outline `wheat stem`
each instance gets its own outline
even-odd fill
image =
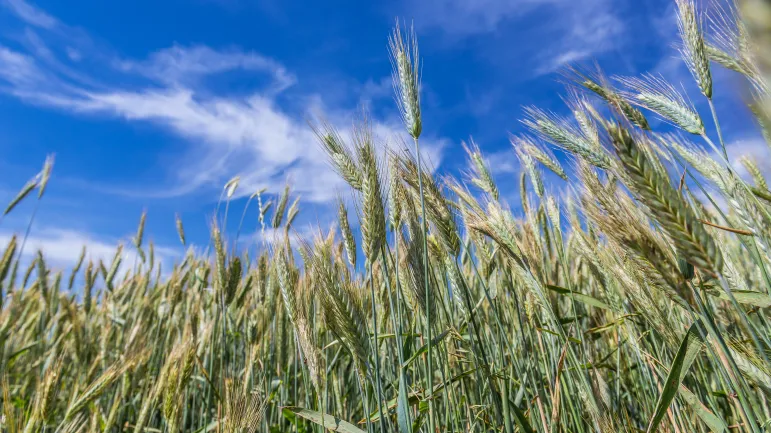
[[[723,140],[722,133],[719,123],[717,115],[712,98],[708,98],[708,102],[715,126],[721,148],[722,154],[725,160],[729,161],[725,144]]]

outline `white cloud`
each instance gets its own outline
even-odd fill
[[[436,29],[452,39],[467,38],[499,30],[505,25],[514,29],[525,24],[530,25],[530,29],[524,28],[516,35],[527,47],[509,46],[516,50],[524,48],[535,51],[539,66],[536,72],[540,74],[551,72],[568,62],[574,62],[616,48],[622,40],[624,26],[618,10],[621,2],[610,0],[479,0],[475,1],[457,0],[428,0],[420,2],[408,2],[409,13],[416,17],[415,24],[423,29]],[[526,33],[534,28],[541,32],[547,32],[548,36],[540,33],[536,38]],[[538,21],[538,26],[532,26],[533,21]]]
[[[87,251],[86,258],[97,263],[101,260],[108,266],[112,262],[120,240],[107,240],[98,238],[91,234],[68,229],[54,228],[44,228],[33,231],[26,241],[24,252],[24,258],[30,258],[35,255],[41,250],[47,262],[53,267],[59,269],[67,269],[77,263],[84,245]],[[154,250],[156,260],[169,265],[174,260],[182,257],[182,253],[172,248],[155,246]],[[129,266],[139,260],[138,254],[132,246],[124,245],[122,256],[123,264]],[[13,234],[6,232],[0,232],[0,245],[7,245]]]
[[[320,226],[303,225],[303,226],[292,228],[288,233],[291,243],[295,248],[306,243],[312,244],[317,237],[326,236],[329,228],[323,230]],[[275,229],[266,227],[265,231],[259,230],[254,234],[253,240],[259,243],[260,246],[272,247],[275,245],[283,244],[286,234],[285,230],[282,228]]]
[[[274,85],[279,92],[295,83],[295,77],[286,70],[283,65],[272,59],[253,52],[245,52],[235,49],[220,51],[201,45],[189,47],[175,45],[155,52],[146,60],[139,62],[128,60],[118,62],[118,68],[128,72],[137,72],[164,83],[171,84],[190,84],[191,81],[200,77],[238,70],[254,72],[266,72],[272,75],[275,81]]]
[[[744,178],[749,178],[749,174],[740,161],[740,157],[746,156],[755,162],[761,172],[766,175],[771,174],[771,146],[761,138],[752,138],[750,139],[738,140],[726,145],[726,150],[730,158],[731,164],[738,174]],[[716,156],[715,160],[720,160]]]
[[[66,51],[67,55],[70,59],[71,60],[76,62],[81,60],[82,59],[82,55],[79,50],[76,49],[71,47],[67,47]]]
[[[221,180],[240,173],[242,182],[237,194],[248,195],[264,186],[272,192],[279,191],[287,180],[291,181],[295,192],[312,201],[321,202],[331,200],[344,185],[342,179],[331,170],[315,136],[307,125],[282,111],[273,100],[260,95],[254,95],[244,100],[214,98],[198,100],[190,90],[167,90],[162,92],[91,94],[84,100],[72,101],[72,108],[83,111],[110,112],[130,120],[146,120],[158,123],[170,128],[176,133],[191,139],[202,139],[207,145],[187,157],[186,167],[177,172],[177,188],[162,191],[161,195],[177,195],[190,192],[208,183],[222,184]],[[440,163],[444,140],[429,140],[424,143],[424,157],[435,165]],[[376,121],[373,125],[373,133],[383,141],[403,133],[400,126]],[[333,123],[344,126],[350,112],[338,112]],[[340,132],[343,137],[351,137],[351,127],[343,127]]]
[[[559,37],[554,45],[544,45],[544,52],[541,56],[541,66],[537,72],[542,73],[552,72],[567,64],[583,60],[597,54],[616,48],[622,39],[624,23],[612,12],[614,3],[604,0],[592,0],[581,3],[581,8],[575,11],[567,21],[563,24],[565,31],[560,33]],[[558,12],[570,14],[570,12]]]
[[[501,175],[508,174],[519,174],[521,170],[520,164],[516,156],[515,152],[509,148],[505,150],[496,152],[483,154],[484,158],[493,174]]]
[[[59,37],[59,32],[48,34],[42,30],[32,40],[32,48],[27,52],[15,51],[0,45],[0,89],[26,102],[82,114],[111,116],[134,122],[151,122],[187,139],[189,146],[168,169],[173,183],[139,191],[113,188],[107,190],[134,195],[167,197],[187,194],[205,188],[219,188],[233,175],[240,175],[242,180],[239,192],[247,196],[257,189],[265,187],[274,192],[280,190],[286,180],[290,179],[296,192],[306,200],[320,202],[331,200],[342,186],[342,180],[332,172],[304,118],[319,108],[349,136],[352,111],[324,108],[320,95],[293,95],[292,101],[300,101],[299,108],[289,109],[281,105],[281,97],[296,81],[294,75],[278,62],[254,52],[247,52],[232,48],[220,50],[205,46],[186,47],[177,45],[155,52],[143,60],[109,58],[107,52],[86,52],[95,48],[89,43],[78,45],[75,39],[61,48],[61,53],[49,50],[44,41]],[[258,88],[237,95],[220,93],[207,86],[207,80],[217,75],[238,71],[250,73],[250,82],[258,82]],[[375,134],[385,141],[404,132],[396,122],[372,121]],[[435,166],[439,164],[445,141],[427,136],[421,144]],[[109,60],[99,64],[108,71],[94,71],[80,60],[89,57]],[[370,85],[372,95],[380,94],[385,86],[381,83]],[[55,21],[50,25],[65,26]]]
[[[58,21],[53,17],[41,10],[31,5],[23,0],[3,0],[3,4],[27,23],[36,26],[49,29],[53,28],[58,25]]]
[[[365,82],[360,92],[360,102],[366,107],[370,106],[373,101],[388,97],[394,94],[392,77],[388,76],[376,81],[371,79],[370,79]]]
[[[508,19],[528,13],[535,7],[545,4],[557,3],[561,0],[479,0],[475,1],[453,0],[428,0],[420,2],[410,2],[410,7],[417,18],[416,25],[425,28],[437,28],[446,33],[462,37],[495,31],[500,24]]]
[[[34,60],[30,57],[23,54],[12,51],[4,47],[0,46],[0,76],[12,85],[21,87],[32,84],[40,77],[40,72],[35,64]]]

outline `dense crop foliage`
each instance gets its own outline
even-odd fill
[[[726,67],[746,78],[750,106],[762,132],[771,120],[767,88],[771,47],[771,12],[763,0],[746,0],[736,13],[725,10],[705,21],[689,0],[677,0],[683,56],[710,112],[704,117],[678,88],[655,76],[605,78],[601,73],[570,70],[570,119],[530,106],[523,122],[529,133],[512,137],[513,155],[521,164],[521,202],[511,211],[476,145],[465,146],[470,167],[463,180],[433,176],[418,155],[423,127],[420,100],[420,59],[414,34],[396,29],[389,41],[398,108],[414,152],[387,150],[373,135],[365,118],[347,140],[326,123],[314,127],[332,168],[350,185],[355,203],[340,202],[336,227],[305,241],[292,236],[298,205],[287,188],[273,206],[255,192],[262,227],[276,233],[275,242],[261,244],[258,257],[240,253],[218,216],[212,224],[210,254],[189,253],[170,269],[162,269],[144,235],[144,216],[131,245],[117,247],[113,261],[89,261],[85,249],[75,268],[61,272],[46,264],[46,251],[26,252],[24,235],[12,238],[0,258],[0,364],[3,432],[289,432],[293,431],[390,432],[763,432],[771,422],[771,330],[766,315],[771,307],[771,193],[757,161],[730,154],[720,134],[712,68]],[[42,173],[27,184],[4,212],[10,213],[21,200],[41,200],[54,162],[47,161]],[[569,187],[560,198],[547,193],[542,176],[544,168],[565,179]],[[226,185],[222,201],[228,204],[239,185],[237,178]],[[666,120],[665,131],[652,131],[653,115]],[[123,249],[137,251],[136,263],[128,263]],[[186,244],[183,222],[177,223],[181,243]],[[557,160],[552,147],[568,156]]]

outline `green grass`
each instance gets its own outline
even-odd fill
[[[227,228],[212,224],[210,254],[189,255],[162,272],[151,243],[144,242],[144,215],[131,246],[118,247],[111,262],[90,262],[85,251],[73,270],[56,270],[45,263],[46,252],[24,251],[29,229],[4,246],[0,268],[0,374],[2,378],[2,432],[319,432],[325,429],[344,432],[763,432],[771,422],[771,330],[766,315],[771,307],[771,194],[757,161],[743,160],[752,180],[741,178],[724,157],[737,158],[723,142],[711,97],[723,84],[712,82],[711,68],[724,66],[746,76],[759,124],[768,124],[765,68],[763,23],[755,15],[752,27],[718,28],[714,40],[704,37],[703,21],[690,1],[677,0],[684,57],[711,112],[704,120],[685,94],[657,77],[612,79],[571,69],[574,88],[570,120],[536,108],[526,109],[528,133],[511,139],[522,167],[520,203],[513,213],[477,145],[466,146],[470,167],[463,180],[432,176],[415,153],[388,151],[385,159],[365,117],[348,144],[328,123],[314,126],[332,167],[351,186],[356,214],[339,203],[339,231],[320,232],[314,239],[293,241],[291,226],[299,210],[287,187],[274,207],[256,192],[260,225],[284,234],[254,257],[237,254]],[[421,66],[414,34],[397,29],[389,40],[399,112],[418,152],[422,127],[419,91]],[[53,165],[52,159],[6,208],[6,215],[22,200],[41,200]],[[566,179],[569,189],[557,197],[542,178],[543,167]],[[239,178],[229,181],[216,211],[225,217]],[[683,135],[652,130],[646,116],[660,116]],[[548,147],[560,148],[572,159],[566,172]],[[349,219],[358,216],[361,237],[354,236]],[[137,251],[137,263],[126,263],[124,249]],[[176,221],[181,243],[186,244],[183,222]],[[734,22],[730,16],[714,20],[716,26]]]

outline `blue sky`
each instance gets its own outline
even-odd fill
[[[174,228],[174,214],[181,214],[191,241],[205,244],[210,219],[225,182],[236,174],[242,176],[232,214],[239,216],[248,195],[261,187],[278,194],[288,178],[303,202],[298,229],[331,222],[336,195],[347,191],[325,162],[306,121],[322,115],[345,133],[361,106],[369,110],[377,136],[388,141],[403,133],[392,95],[387,38],[397,17],[414,22],[423,59],[423,145],[436,170],[456,175],[465,166],[461,141],[473,137],[489,158],[499,182],[514,196],[517,167],[507,136],[521,131],[522,106],[532,105],[564,113],[558,71],[568,63],[589,64],[596,61],[610,74],[633,75],[651,71],[683,84],[704,114],[704,108],[673,45],[676,35],[674,0],[442,0],[371,2],[334,0],[325,2],[262,0],[134,0],[129,2],[33,0],[0,0],[0,195],[8,202],[26,180],[38,171],[48,153],[57,155],[54,174],[32,230],[31,245],[45,247],[54,261],[65,263],[77,257],[81,245],[87,243],[97,257],[110,257],[113,244],[129,239],[144,208],[149,212],[147,233],[168,257],[181,252]],[[737,151],[761,155],[762,147],[735,93],[739,79],[723,70],[715,73],[726,85],[717,87],[716,97],[727,139]],[[33,205],[28,202],[0,223],[0,241],[25,226]],[[254,207],[244,230],[252,233],[257,223]],[[549,177],[551,191],[560,191],[564,185]]]

